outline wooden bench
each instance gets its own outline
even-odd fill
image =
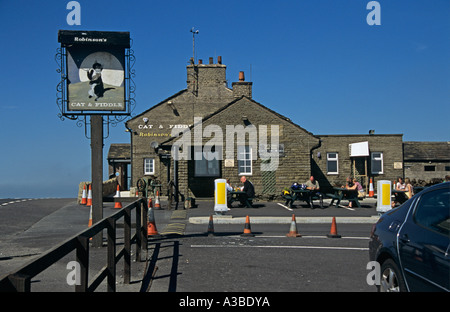
[[[331,206],[335,200],[337,200],[336,204],[336,208],[338,207],[341,201],[341,200],[345,200],[352,201],[356,203],[357,207],[361,207],[360,202],[359,204],[358,192],[355,190],[348,190],[340,188],[333,188],[335,192],[334,194],[327,193],[326,195],[328,198],[332,198],[330,205]]]

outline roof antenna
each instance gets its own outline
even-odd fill
[[[194,30],[194,27],[191,27],[193,28],[189,31],[193,33],[193,59],[195,63],[195,35],[199,33],[199,31],[198,30]]]

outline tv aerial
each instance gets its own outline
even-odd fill
[[[196,28],[192,27],[193,28],[189,31],[193,33],[193,59],[195,62],[195,35],[198,34],[199,34],[199,30],[193,30]]]

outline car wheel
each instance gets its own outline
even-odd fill
[[[407,290],[403,278],[397,265],[392,259],[387,259],[381,266],[380,285],[377,287],[379,292],[403,292]]]

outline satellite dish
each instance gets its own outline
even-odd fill
[[[154,149],[158,148],[159,144],[160,143],[153,141],[155,142],[151,142],[150,146]]]

